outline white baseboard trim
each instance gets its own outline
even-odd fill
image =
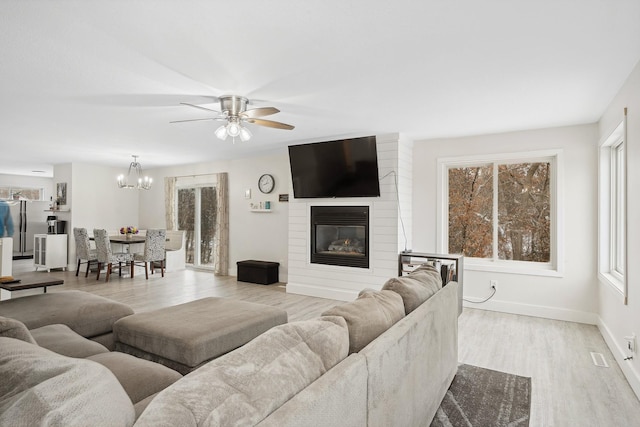
[[[484,303],[478,304],[463,301],[463,306],[465,307],[521,315],[581,323],[596,325],[598,321],[598,317],[596,313],[592,313],[555,307],[526,304],[495,300],[491,300]],[[474,300],[472,298],[464,297],[470,300]]]
[[[300,284],[288,282],[286,285],[286,292],[289,293],[336,300],[343,301],[352,301],[356,299],[358,295],[358,291],[340,289],[338,288],[330,288],[304,284]]]
[[[609,329],[599,316],[597,325],[607,345],[611,351],[616,361],[637,397],[640,399],[640,375],[633,365],[631,361],[627,361],[623,360],[627,355],[624,348],[620,346]]]

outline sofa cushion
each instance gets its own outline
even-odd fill
[[[243,346],[200,367],[157,395],[138,419],[136,426],[188,426],[205,425],[236,426],[255,425],[346,357],[348,350],[348,332],[345,320],[336,316],[312,320],[295,322],[274,327]]]
[[[36,344],[36,342],[27,328],[23,323],[17,320],[5,317],[0,316],[0,336],[2,337],[15,338],[32,344]]]
[[[134,404],[164,389],[182,377],[180,373],[163,365],[135,357],[128,354],[117,352],[110,352],[93,355],[87,358],[105,366],[114,374]]]
[[[406,314],[410,313],[434,294],[442,287],[442,280],[440,275],[436,269],[430,266],[423,265],[419,267],[407,276],[392,278],[385,283],[382,288],[384,290],[390,290],[399,294],[402,298]]]
[[[79,358],[85,358],[96,354],[108,352],[107,348],[98,343],[83,337],[78,334],[65,325],[61,324],[53,324],[31,330],[31,334],[39,346],[65,356]]]
[[[37,425],[58,426],[100,426],[105,425],[132,426],[135,414],[133,405],[113,374],[104,366],[88,360],[65,357],[33,344],[11,338],[0,337],[0,370],[3,374],[0,383],[0,426],[33,426]]]
[[[345,319],[349,330],[349,353],[358,352],[391,326],[404,317],[404,309],[402,297],[394,292],[388,290],[376,291],[369,289],[364,289],[355,301],[336,306],[324,312],[322,316],[340,316]]]
[[[60,291],[15,298],[0,302],[0,315],[19,320],[30,329],[52,324],[65,324],[79,334],[87,338],[111,332],[113,323],[122,317],[133,314],[133,310],[127,305],[96,295],[81,291]]]

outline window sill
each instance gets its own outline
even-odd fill
[[[537,265],[529,266],[525,266],[519,265],[517,266],[498,263],[481,263],[470,261],[466,257],[465,262],[464,269],[471,271],[482,271],[502,273],[536,276],[557,277],[564,277],[564,273],[551,267]]]
[[[599,273],[598,275],[600,283],[606,284],[608,288],[610,288],[620,299],[624,304],[624,282],[609,273]]]

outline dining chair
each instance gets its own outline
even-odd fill
[[[81,264],[86,262],[87,266],[85,274],[86,278],[89,272],[91,263],[93,262],[97,263],[97,252],[95,249],[91,249],[89,236],[86,228],[73,227],[73,231],[75,242],[77,262],[76,276],[78,276]]]
[[[122,270],[122,263],[131,263],[131,271],[133,274],[133,254],[122,252],[112,252],[108,232],[104,229],[94,229],[93,233],[96,246],[98,265],[97,281],[99,279],[101,270],[104,265],[107,265],[106,280],[104,281],[108,282],[112,271],[112,265],[117,262],[118,264],[119,275],[121,276]]]
[[[146,231],[145,240],[144,253],[134,254],[134,260],[133,265],[144,266],[146,279],[149,277],[149,264],[151,264],[151,269],[153,274],[155,263],[159,261],[162,277],[164,277],[164,268],[166,237],[166,229],[150,229]],[[133,266],[132,268],[132,278],[133,276]]]

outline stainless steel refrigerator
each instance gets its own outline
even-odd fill
[[[50,207],[50,203],[46,201],[15,200],[8,202],[10,205],[10,210],[14,226],[13,245],[13,259],[22,259],[33,258],[34,235],[47,233],[47,224],[46,219],[50,212],[46,212]]]

